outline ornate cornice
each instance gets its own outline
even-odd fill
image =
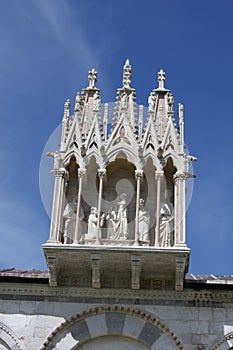
[[[182,291],[166,290],[144,290],[118,289],[102,288],[98,290],[93,288],[63,287],[50,287],[50,285],[21,283],[12,283],[2,282],[0,285],[0,294],[2,299],[10,299],[12,296],[20,298],[23,296],[34,296],[36,300],[38,296],[46,297],[52,297],[54,298],[65,297],[68,303],[70,298],[75,298],[80,299],[85,298],[85,300],[94,298],[95,300],[99,298],[100,300],[115,299],[119,300],[119,303],[126,300],[130,302],[137,300],[142,303],[146,303],[151,304],[159,300],[161,303],[169,301],[174,302],[189,302],[195,305],[206,306],[210,306],[210,303],[233,303],[233,290],[210,290],[204,289],[200,290],[190,289],[185,289]]]

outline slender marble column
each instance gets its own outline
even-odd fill
[[[185,185],[186,175],[184,174],[175,174],[174,177],[174,195],[175,193],[174,204],[175,208],[174,213],[174,225],[175,233],[174,231],[175,246],[181,246],[186,247],[185,226],[185,216],[186,212],[185,203]]]
[[[140,186],[141,180],[143,176],[143,171],[139,169],[135,170],[136,183],[137,187],[136,194],[136,207],[135,224],[135,245],[139,245],[139,210],[140,192]]]
[[[155,176],[155,177],[157,184],[157,190],[156,207],[156,220],[155,237],[155,246],[159,247],[160,245],[160,219],[161,201],[161,182],[163,175],[163,173],[157,173],[156,171]]]
[[[62,213],[64,198],[65,191],[64,191],[66,179],[68,174],[66,170],[64,169],[54,169],[52,172],[55,178],[54,190],[53,201],[50,230],[50,237],[47,243],[60,243],[60,238],[62,222]]]
[[[76,220],[75,231],[74,240],[73,244],[78,244],[80,240],[80,213],[81,201],[82,185],[82,181],[86,171],[85,169],[78,169],[78,175],[79,183],[78,194],[77,203]]]
[[[100,227],[100,223],[101,207],[102,201],[103,183],[104,177],[106,173],[106,169],[98,169],[98,173],[100,181],[99,182],[99,187],[98,204],[98,210],[97,227],[97,231],[96,244],[100,244],[101,243],[100,240],[101,236]]]
[[[179,127],[180,137],[181,151],[184,152],[184,106],[180,103],[178,104],[179,108]]]
[[[107,141],[107,135],[108,119],[108,103],[105,103],[104,106],[104,140]]]

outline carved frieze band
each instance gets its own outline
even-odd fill
[[[43,296],[57,297],[66,296],[68,301],[70,297],[102,298],[109,299],[107,298],[128,299],[144,299],[148,301],[151,300],[190,301],[202,303],[208,302],[223,303],[233,303],[233,291],[196,290],[192,290],[190,289],[181,291],[167,290],[147,290],[111,289],[104,288],[98,290],[91,288],[63,287],[54,287],[52,288],[47,285],[20,284],[2,282],[0,286],[0,295],[8,297],[11,295],[20,296]]]

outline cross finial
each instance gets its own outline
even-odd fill
[[[97,72],[94,68],[88,72],[89,87],[87,88],[94,89],[95,89],[95,84],[97,80]]]
[[[123,68],[123,87],[126,88],[130,88],[131,80],[131,66],[129,60],[130,59],[127,59]]]
[[[158,77],[159,89],[164,89],[165,73],[162,68],[158,73]]]

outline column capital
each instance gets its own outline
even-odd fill
[[[155,178],[156,180],[161,179],[163,178],[164,174],[164,172],[157,172],[156,170],[155,174]]]
[[[79,168],[77,172],[78,172],[78,176],[79,178],[84,176],[86,173],[86,169],[80,168]]]
[[[99,177],[103,179],[106,173],[106,169],[102,168],[103,169],[98,169],[98,173]]]
[[[141,179],[143,176],[143,170],[139,169],[136,169],[135,171],[135,175],[136,179]]]
[[[55,176],[53,177],[60,177],[64,178],[68,176],[68,172],[63,168],[59,169],[55,169],[50,172]]]
[[[187,175],[183,173],[175,173],[173,176],[174,181],[179,181],[177,180],[181,181],[185,181],[187,179]]]

